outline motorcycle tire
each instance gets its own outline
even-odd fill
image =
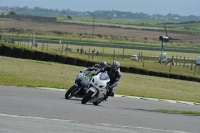
[[[91,97],[93,93],[90,89],[90,91],[86,93],[87,94],[83,97],[82,102],[82,104],[86,104],[90,99],[91,101]]]
[[[100,104],[100,102],[93,102],[93,105],[97,105],[96,106]]]
[[[75,92],[77,88],[74,86],[73,86],[66,92],[65,97],[66,99],[70,99],[75,95],[73,93]]]

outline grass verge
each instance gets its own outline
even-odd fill
[[[200,116],[200,112],[193,111],[189,111],[177,110],[168,110],[162,109],[158,109],[154,111],[159,112],[165,113],[176,114],[180,114],[189,115]]]
[[[47,62],[31,60],[19,59],[4,57],[0,56],[0,84],[3,85],[14,86],[37,87],[50,87],[54,88],[67,89],[73,85],[76,76],[79,71],[86,67],[81,67],[70,65],[51,62]],[[200,91],[198,82],[185,81],[165,78],[149,76],[140,75],[127,73],[122,73],[122,76],[118,86],[117,86],[115,90],[117,95],[118,94],[131,96],[150,97],[152,98],[167,99],[183,101],[188,101],[200,103]]]

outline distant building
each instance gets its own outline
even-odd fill
[[[7,15],[7,12],[2,10],[0,10],[0,15]]]
[[[179,17],[174,17],[174,20],[179,20]]]
[[[90,14],[86,12],[79,12],[78,15],[81,16],[88,16]]]

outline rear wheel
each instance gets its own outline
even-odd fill
[[[93,93],[90,89],[83,98],[82,100],[82,104],[85,104],[90,100]]]
[[[74,92],[76,92],[77,88],[74,86],[73,86],[66,92],[65,97],[66,99],[70,99],[74,96]]]

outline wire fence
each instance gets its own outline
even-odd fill
[[[86,43],[78,43],[80,44],[71,43],[61,44],[61,41],[55,40],[54,43],[49,43],[45,41],[43,42],[36,43],[32,41],[28,40],[26,41],[16,41],[15,40],[14,45],[21,45],[28,48],[45,52],[49,52],[55,54],[66,55],[66,56],[70,55],[74,57],[79,57],[84,56],[88,58],[89,60],[93,60],[96,58],[101,58],[102,60],[105,58],[109,58],[112,60],[127,60],[131,61],[131,55],[134,55],[133,54],[138,56],[138,60],[137,61],[142,63],[142,67],[145,68],[147,61],[151,61],[158,62],[160,51],[156,50],[156,51],[152,50],[146,51],[148,50],[142,50],[126,48],[122,47],[123,48],[116,48],[108,46],[109,47],[106,46],[86,45]],[[200,74],[200,70],[199,66],[196,65],[195,58],[193,57],[198,56],[198,53],[192,54],[191,55],[191,57],[186,57],[183,55],[180,56],[176,55],[174,56],[172,52],[171,56],[168,56],[167,61],[165,64],[169,66],[169,72],[171,72],[173,68],[172,66],[177,66],[185,68],[195,72],[192,74],[195,75]],[[173,53],[178,54],[178,51]],[[188,52],[187,55],[190,55]]]

